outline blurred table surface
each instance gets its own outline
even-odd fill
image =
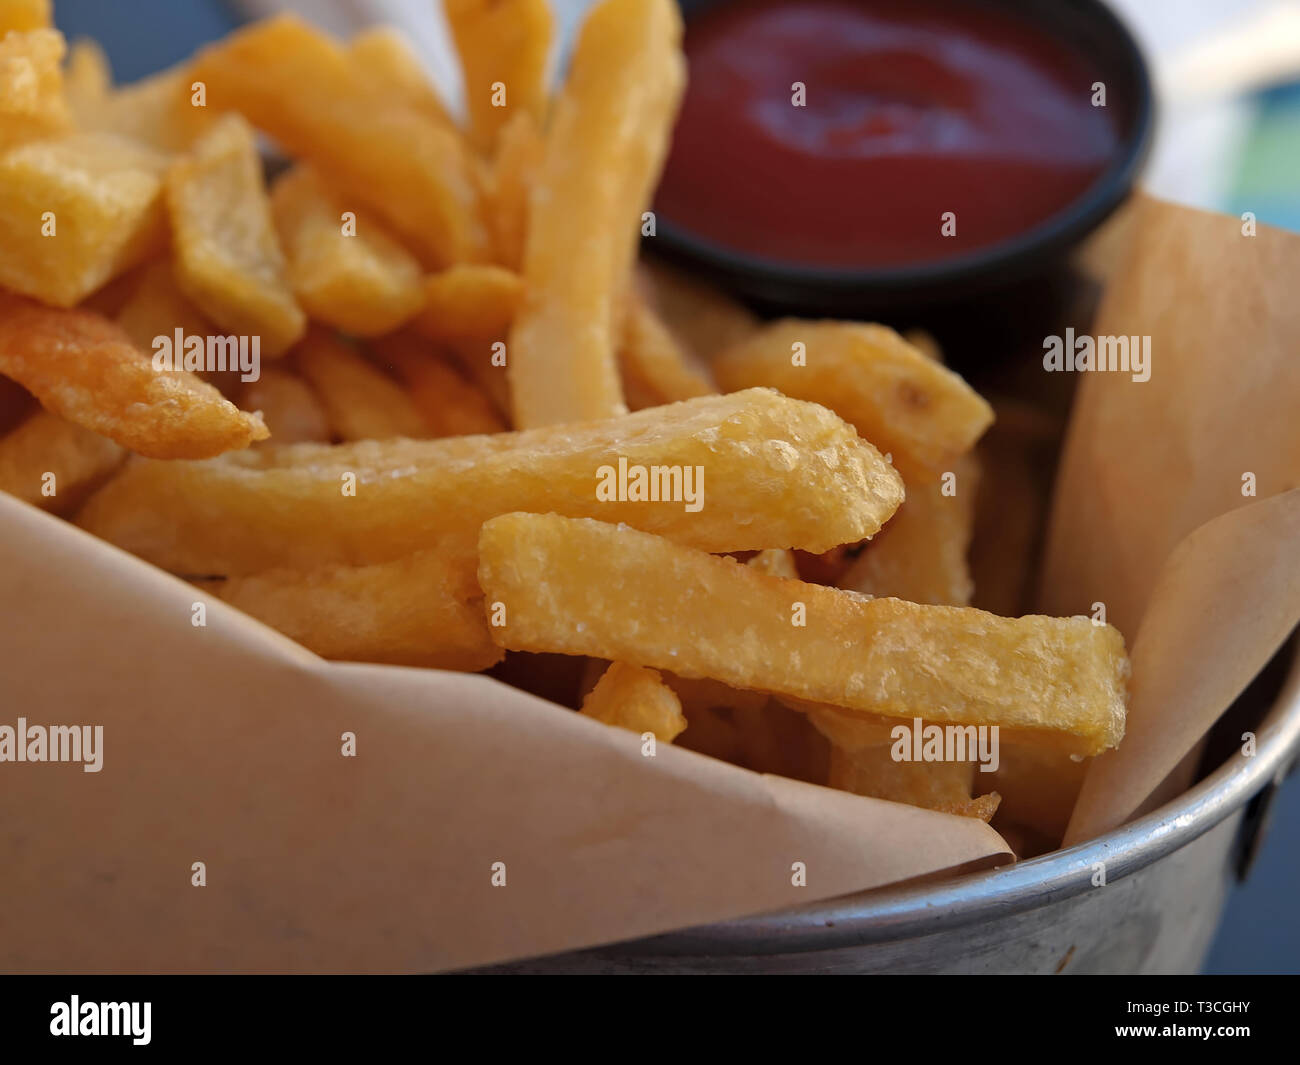
[[[1300,86],[1290,83],[1245,96],[1220,99],[1162,101],[1162,129],[1147,175],[1147,184],[1159,195],[1195,206],[1234,212],[1253,209],[1261,221],[1300,230]],[[105,46],[118,81],[130,81],[180,61],[205,42],[223,35],[251,15],[285,7],[294,7],[328,27],[344,32],[362,21],[391,19],[403,23],[423,52],[433,72],[448,71],[451,54],[436,0],[118,0],[56,0],[56,20],[68,37],[90,36]],[[1207,973],[1300,973],[1300,909],[1293,898],[1300,887],[1300,774],[1294,774],[1280,793],[1271,830],[1248,882],[1234,891],[1205,967]],[[1159,71],[1190,48],[1278,4],[1278,0],[1112,0],[1132,27]],[[565,42],[592,0],[553,0]],[[448,96],[457,101],[460,87],[444,74],[436,78]]]

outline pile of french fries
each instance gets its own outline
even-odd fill
[[[975,448],[994,414],[927,340],[852,321],[763,322],[707,284],[636,256],[686,76],[673,0],[604,0],[587,17],[558,90],[547,79],[554,20],[544,0],[445,0],[466,83],[467,121],[452,117],[400,35],[378,28],[341,42],[288,15],[252,25],[140,84],[117,86],[93,42],[64,45],[44,0],[0,0],[0,487],[182,578],[328,658],[458,670],[546,671],[560,654],[585,664],[568,702],[590,718],[760,770],[984,820],[1047,838],[1062,827],[1084,762],[1122,739],[1127,661],[1120,633],[1086,618],[1002,617],[973,608],[968,553],[981,467]],[[1002,764],[990,778],[970,762],[902,762],[892,755],[891,727],[915,722],[1002,729]],[[256,339],[262,365],[221,369],[180,343],[185,337]],[[174,362],[158,365],[159,338],[177,338]]]

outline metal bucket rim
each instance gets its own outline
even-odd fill
[[[1300,657],[1297,653],[1279,695],[1256,730],[1257,744],[1254,758],[1233,757],[1185,793],[1151,813],[1088,842],[999,868],[971,873],[935,884],[878,888],[786,910],[702,926],[620,944],[623,953],[657,955],[765,955],[839,949],[944,932],[993,917],[1003,917],[1074,897],[1092,889],[1095,863],[1104,862],[1108,885],[1138,871],[1200,837],[1244,806],[1271,781],[1282,779],[1300,751]]]

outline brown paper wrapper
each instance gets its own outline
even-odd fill
[[[0,667],[6,698],[0,724],[103,725],[103,770],[85,774],[79,764],[0,764],[0,969],[11,971],[424,971],[456,968],[582,947],[766,911],[941,872],[1007,861],[1004,841],[983,823],[745,771],[672,746],[644,758],[636,734],[607,727],[483,676],[325,662],[219,602],[207,602],[206,626],[191,624],[201,592],[45,514],[0,494]],[[1296,494],[1235,510],[1241,470],[1256,470],[1263,496],[1295,485],[1296,429],[1281,414],[1296,394],[1296,364],[1282,357],[1287,337],[1300,334],[1290,289],[1300,272],[1300,240],[1264,233],[1248,246],[1232,221],[1148,203],[1102,320],[1156,336],[1152,382],[1123,387],[1099,374],[1085,381],[1058,495],[1048,569],[1050,602],[1070,614],[1102,599],[1134,644],[1134,702],[1128,748],[1093,765],[1072,833],[1115,823],[1160,767],[1190,747],[1295,620],[1295,584],[1277,580],[1296,544]],[[1222,520],[1171,553],[1190,532],[1230,509]],[[356,758],[341,756],[345,732],[356,734]],[[205,863],[206,886],[192,886],[194,862]],[[1187,672],[1189,649],[1205,668]]]
[[[8,724],[103,724],[103,768],[96,774],[70,763],[4,763],[0,842],[0,969],[11,971],[422,971],[456,968],[586,946],[794,905],[954,867],[981,866],[1010,857],[999,835],[980,822],[851,795],[741,769],[668,745],[643,758],[638,734],[600,724],[486,677],[393,667],[327,663],[216,600],[207,603],[206,626],[191,624],[196,589],[39,511],[0,494],[2,650]],[[191,887],[192,862],[205,862],[207,886]],[[342,758],[343,732],[356,735],[356,758]],[[492,886],[496,862],[504,863],[505,886]],[[794,863],[803,863],[807,886],[795,886]]]
[[[1058,479],[1041,590],[1041,609],[1050,614],[1092,613],[1096,602],[1129,640],[1133,669],[1127,732],[1122,747],[1097,759],[1089,769],[1065,842],[1081,842],[1126,822],[1178,765],[1300,621],[1300,498],[1300,420],[1293,415],[1300,392],[1300,303],[1294,296],[1300,272],[1300,237],[1267,227],[1244,236],[1241,220],[1140,197],[1131,208],[1120,266],[1110,280],[1093,331],[1099,336],[1151,337],[1151,377],[1141,383],[1122,373],[1088,373],[1080,383]],[[1247,474],[1254,477],[1254,495],[1245,494]]]

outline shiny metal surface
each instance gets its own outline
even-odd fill
[[[1097,840],[998,870],[969,875],[939,884],[877,890],[788,910],[574,953],[492,967],[491,972],[1186,972],[1197,969],[1213,934],[1242,847],[1253,841],[1238,839],[1249,801],[1284,776],[1300,756],[1300,657],[1296,657],[1283,688],[1256,731],[1258,751],[1253,759],[1235,756],[1177,800]],[[1093,886],[1097,863],[1104,863],[1106,887]]]

